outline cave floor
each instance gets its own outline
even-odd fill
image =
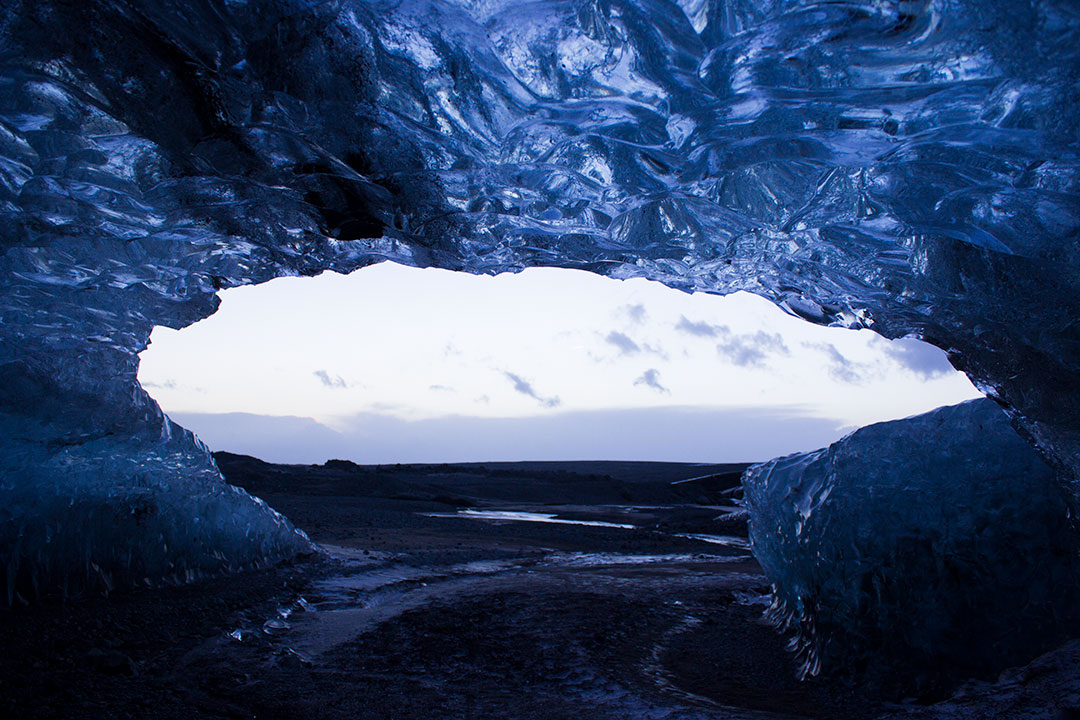
[[[782,638],[760,620],[768,588],[759,568],[737,537],[729,542],[686,537],[715,528],[722,505],[641,506],[500,504],[501,511],[532,512],[635,528],[457,517],[429,500],[319,496],[278,492],[262,494],[327,549],[327,554],[274,568],[171,588],[155,588],[0,612],[0,716],[15,718],[198,718],[505,719],[614,718],[723,719],[810,718],[835,720],[922,715],[928,708],[884,701],[841,679],[798,682]]]

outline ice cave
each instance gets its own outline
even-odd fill
[[[154,326],[182,327],[215,312],[217,290],[286,275],[346,272],[382,261],[492,275],[540,265],[582,269],[616,278],[645,277],[688,292],[754,292],[811,322],[921,338],[937,346],[991,398],[909,421],[868,427],[824,452],[766,462],[745,477],[755,549],[778,591],[772,615],[794,631],[805,673],[858,658],[959,652],[972,628],[992,628],[993,653],[1046,648],[1077,627],[1076,477],[1080,469],[1080,13],[1073,1],[893,0],[839,3],[810,0],[541,0],[532,3],[468,0],[9,0],[0,11],[0,236],[3,240],[0,411],[0,559],[4,604],[32,604],[42,597],[184,581],[316,551],[309,540],[269,506],[224,482],[204,445],[166,417],[136,381],[138,358]],[[1017,571],[1008,592],[970,563],[990,554]],[[925,577],[928,594],[907,593],[904,577]],[[1029,546],[1048,562],[1028,564]]]

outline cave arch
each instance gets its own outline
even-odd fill
[[[1031,4],[1015,23],[982,23],[985,5],[973,0],[845,6],[717,1],[686,16],[665,0],[560,3],[522,17],[513,3],[339,2],[314,6],[298,0],[129,4],[51,0],[8,3],[0,20],[4,58],[0,96],[3,384],[0,388],[4,513],[0,527],[8,601],[56,590],[187,579],[201,572],[251,566],[311,548],[282,517],[223,486],[204,446],[165,417],[136,381],[136,359],[154,325],[183,326],[214,312],[218,288],[331,269],[345,273],[381,259],[485,274],[556,265],[714,293],[753,291],[814,322],[871,328],[889,338],[914,334],[948,351],[954,364],[1008,408],[1023,431],[1071,479],[1080,467],[1080,370],[1077,351],[1078,117],[1073,81],[1080,64],[1076,11],[1066,1]]]

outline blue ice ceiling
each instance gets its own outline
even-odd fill
[[[46,593],[190,579],[202,573],[255,566],[312,549],[306,538],[264,504],[222,483],[205,447],[165,417],[136,381],[137,356],[155,325],[182,327],[215,311],[217,289],[281,276],[353,269],[384,260],[493,274],[541,265],[581,268],[616,277],[645,276],[688,291],[757,293],[814,322],[871,328],[890,338],[915,334],[949,351],[954,364],[1010,409],[1023,433],[1069,478],[1080,468],[1079,191],[1080,12],[1074,2],[804,2],[616,0],[605,2],[474,2],[9,0],[0,11],[0,479],[0,568],[9,603]]]

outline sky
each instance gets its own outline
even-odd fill
[[[141,357],[139,380],[172,418],[195,431],[212,449],[248,453],[273,462],[311,463],[340,458],[369,463],[522,460],[652,460],[702,462],[754,461],[822,446],[865,424],[903,417],[980,396],[964,375],[953,371],[942,351],[913,339],[889,341],[871,332],[816,326],[789,315],[767,301],[742,292],[724,297],[679,292],[643,279],[615,280],[580,271],[534,268],[515,275],[480,276],[384,263],[345,276],[327,272],[315,278],[288,278],[222,291],[219,312],[181,331],[157,327]]]

